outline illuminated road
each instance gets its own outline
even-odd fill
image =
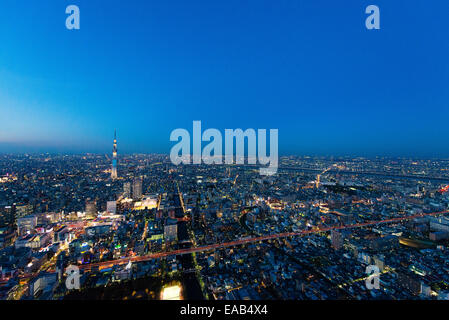
[[[334,230],[357,228],[370,226],[387,223],[393,223],[429,216],[434,216],[449,213],[449,211],[443,211],[441,212],[427,213],[388,219],[377,221],[371,221],[363,223],[348,225],[335,226],[319,228],[315,228],[310,230],[305,230],[298,232],[290,232],[268,235],[253,237],[249,237],[229,242],[214,244],[192,248],[175,250],[167,252],[156,253],[143,256],[131,257],[97,263],[78,265],[82,269],[90,269],[96,267],[102,267],[107,268],[116,265],[122,265],[130,262],[142,262],[166,257],[176,255],[180,255],[208,251],[257,242],[289,237],[301,236]]]

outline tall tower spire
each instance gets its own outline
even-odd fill
[[[114,130],[114,139],[113,144],[112,163],[111,179],[116,179],[117,177],[117,143],[116,134],[116,130]]]

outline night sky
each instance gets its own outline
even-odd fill
[[[114,129],[117,129],[119,153],[168,153],[174,143],[169,141],[170,132],[178,127],[192,130],[192,120],[201,120],[204,128],[279,129],[279,154],[449,157],[449,1],[349,0],[334,1],[312,0],[220,0],[109,1],[101,0],[1,0],[0,7],[0,152],[111,152]],[[67,30],[65,7],[71,4],[79,5],[81,13],[81,30]],[[380,30],[367,30],[365,9],[370,3],[380,7]]]

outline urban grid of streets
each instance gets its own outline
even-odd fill
[[[118,157],[118,177],[111,180],[111,158],[103,155],[0,155],[0,298],[5,299],[370,299],[449,299],[449,218],[449,160],[442,160],[293,157],[281,157],[279,172],[271,177],[260,176],[258,168],[246,165],[196,165],[174,166],[166,155],[127,155]],[[67,290],[65,268],[76,264],[81,270],[81,290]],[[365,285],[367,265],[376,265],[380,271],[380,289],[370,290]]]

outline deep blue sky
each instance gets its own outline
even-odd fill
[[[449,157],[449,1],[445,0],[369,0],[326,1],[322,0],[175,0],[146,1],[100,0],[1,0],[0,8],[0,151],[42,151],[111,152],[113,132],[117,127],[120,152],[168,152],[173,144],[169,140],[170,131],[179,127],[191,130],[192,120],[201,120],[204,128],[278,128],[280,154],[384,155]],[[79,5],[81,12],[81,31],[70,31],[65,28],[65,7],[70,4]],[[379,5],[381,13],[381,30],[365,30],[365,7],[370,4]]]

